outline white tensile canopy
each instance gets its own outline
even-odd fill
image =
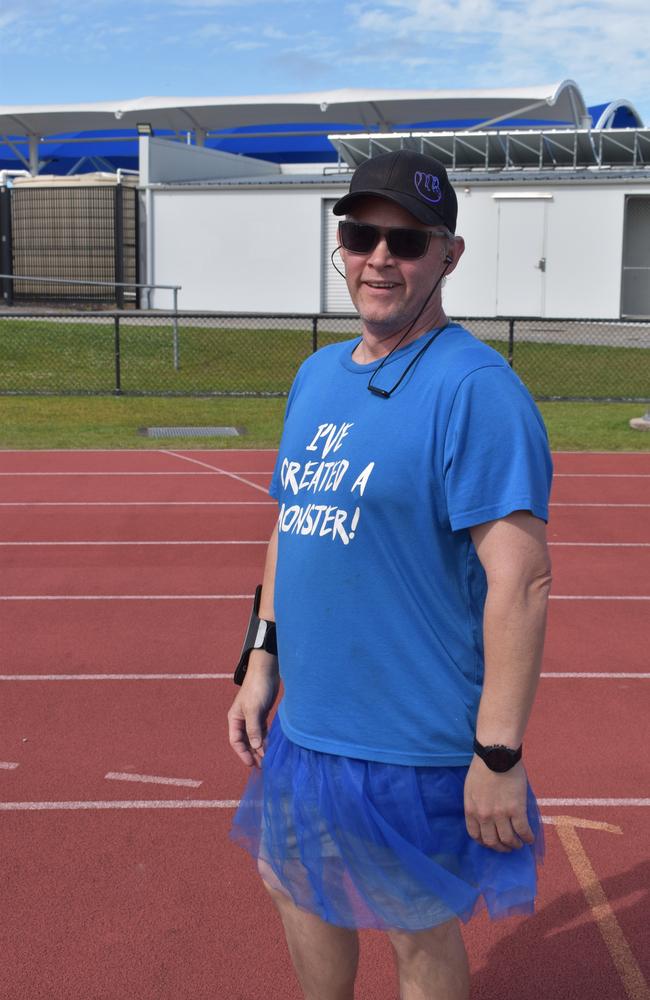
[[[310,93],[230,97],[157,98],[153,97],[85,104],[0,106],[0,134],[13,137],[43,137],[75,132],[129,128],[145,122],[155,130],[192,131],[202,140],[206,133],[250,126],[322,124],[324,128],[344,124],[388,131],[408,123],[459,120],[479,120],[482,128],[505,119],[525,118],[577,128],[590,126],[591,122],[582,94],[574,80],[544,86],[482,90],[384,90],[342,89]]]

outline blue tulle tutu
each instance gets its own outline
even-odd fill
[[[277,716],[270,730],[262,769],[253,772],[233,822],[231,838],[249,851],[266,881],[290,896],[297,905],[340,927],[421,930],[456,916],[466,921],[484,904],[492,918],[532,912],[536,890],[536,865],[543,857],[543,830],[534,794],[528,791],[528,815],[536,842],[509,853],[498,853],[477,843],[466,833],[462,794],[467,767],[412,767],[351,759],[302,748],[285,738]]]

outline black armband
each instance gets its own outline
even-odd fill
[[[234,683],[241,686],[246,675],[250,653],[255,649],[262,649],[277,656],[276,627],[274,622],[259,618],[259,609],[262,590],[262,585],[257,585],[255,592],[253,606],[240,658],[234,672]]]

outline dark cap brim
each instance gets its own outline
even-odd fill
[[[334,215],[339,216],[351,212],[359,201],[367,197],[377,197],[398,204],[421,222],[428,225],[442,224],[450,229],[448,222],[443,217],[433,206],[424,204],[421,200],[400,192],[388,192],[384,190],[369,189],[369,190],[350,192],[336,202],[332,210]]]

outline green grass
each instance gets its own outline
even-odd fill
[[[120,334],[122,391],[126,393],[160,393],[287,392],[299,363],[311,352],[311,324],[307,319],[302,329],[225,329],[225,320],[203,319],[201,327],[179,323],[180,369],[174,369],[172,329],[168,318],[157,323],[122,321]],[[113,324],[109,317],[100,317],[91,323],[10,318],[0,318],[0,392],[112,392],[116,385]],[[515,347],[515,369],[536,397],[649,398],[648,348],[566,344],[517,340]],[[319,333],[319,345],[354,335],[355,321],[342,322],[338,333]],[[508,345],[502,340],[487,342],[504,354]]]
[[[89,321],[33,319],[14,316],[0,318],[0,446],[6,448],[275,447],[279,440],[284,409],[284,398],[200,397],[215,392],[286,392],[301,361],[312,351],[312,333],[309,319],[298,329],[227,329],[224,318],[179,321],[180,369],[174,370],[172,330],[169,319],[121,322],[120,333],[122,396],[115,396],[114,328],[111,318],[100,315]],[[515,369],[535,396],[649,397],[648,348],[592,346],[518,340],[515,345]],[[650,434],[629,429],[628,420],[649,408],[642,403],[553,403],[541,403],[553,448],[585,450],[649,450]],[[139,427],[206,424],[245,427],[245,437],[150,439],[138,434]],[[355,335],[357,324],[353,318],[340,322],[335,333],[325,333],[320,323],[319,345]],[[487,341],[503,354],[508,349],[505,341]],[[136,392],[179,394],[170,396],[137,396]]]
[[[117,397],[0,397],[0,447],[22,449],[69,448],[189,448],[221,447],[275,448],[279,441],[285,405],[285,399],[208,399]],[[643,415],[644,404],[542,403],[540,407],[548,428],[552,447],[556,450],[650,450],[650,432],[631,430],[628,424],[629,418]],[[246,428],[245,436],[235,438],[177,438],[151,439],[138,434],[138,428],[150,426],[184,426],[189,425],[231,425]]]

